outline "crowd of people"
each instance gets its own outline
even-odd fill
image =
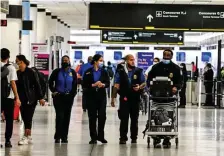
[[[81,60],[76,69],[72,69],[69,56],[63,56],[61,62],[61,67],[54,70],[51,74],[48,82],[49,88],[52,93],[53,103],[56,115],[56,122],[54,139],[56,143],[68,143],[68,135],[72,108],[76,94],[82,89],[82,108],[84,112],[88,111],[90,138],[89,144],[96,144],[98,140],[103,143],[107,143],[104,128],[106,123],[107,91],[113,78],[113,87],[111,95],[111,106],[115,108],[117,95],[119,93],[119,103],[118,116],[120,120],[120,144],[126,144],[128,137],[127,138],[129,118],[131,119],[131,143],[137,143],[138,130],[139,106],[142,91],[150,87],[150,81],[159,76],[170,78],[173,82],[172,93],[177,94],[180,89],[180,107],[185,107],[186,103],[186,83],[188,79],[187,74],[186,66],[183,62],[179,66],[172,61],[173,55],[173,50],[166,49],[163,53],[162,61],[158,58],[154,58],[153,63],[145,72],[140,68],[136,67],[135,57],[131,54],[124,57],[122,62],[118,64],[116,68],[109,61],[106,67],[102,56],[98,54],[88,57],[88,62],[84,64]],[[19,106],[24,126],[24,135],[18,143],[20,145],[26,145],[32,143],[31,133],[33,116],[38,103],[43,106],[45,105],[45,93],[40,82],[40,77],[38,72],[29,67],[29,62],[23,54],[16,57],[16,63],[18,66],[18,72],[12,64],[9,64],[10,54],[9,49],[1,49],[1,79],[5,81],[4,89],[5,95],[2,94],[1,103],[2,108],[1,112],[3,112],[6,120],[5,143],[5,147],[12,147],[10,140],[12,136],[13,128],[13,113],[15,104]],[[213,75],[210,64],[207,64],[207,69],[204,75],[205,80],[210,80],[210,76]],[[168,137],[163,141],[163,145],[169,145],[170,141]],[[206,104],[212,104],[210,97],[207,97]],[[210,91],[211,85],[207,83],[206,91]],[[224,73],[224,68],[222,74]]]

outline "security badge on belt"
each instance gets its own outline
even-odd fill
[[[134,74],[133,79],[137,79],[137,75],[135,75]]]
[[[69,76],[73,76],[71,71],[69,74]]]
[[[170,73],[169,76],[171,78],[173,78],[173,73]]]

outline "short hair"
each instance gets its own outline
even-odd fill
[[[157,57],[155,57],[154,60],[156,59],[159,63],[160,61],[161,60]]]
[[[93,66],[94,62],[95,62],[99,60],[99,59],[103,56],[99,54],[95,54],[92,59],[91,63]]]
[[[90,62],[92,61],[93,57],[91,56],[89,56],[87,61]]]
[[[27,66],[29,66],[30,62],[28,61],[24,55],[17,55],[16,57],[19,61],[23,61],[26,65]]]
[[[64,58],[66,58],[70,59],[71,58],[67,55],[64,55],[62,58],[62,62]]]
[[[109,62],[108,60],[107,65],[110,66],[111,64],[110,60]]]
[[[196,64],[193,62],[191,62],[191,64]]]
[[[212,68],[212,66],[210,62],[209,64],[208,62],[207,67]]]
[[[1,51],[1,58],[2,60],[6,60],[10,58],[10,51],[8,49],[4,48],[2,48]]]
[[[135,57],[131,54],[127,54],[129,55],[126,55],[125,59],[126,57],[126,61],[130,59],[130,57]]]
[[[165,49],[163,52],[163,54],[167,51],[171,53],[172,57],[173,55],[173,51],[170,49]]]

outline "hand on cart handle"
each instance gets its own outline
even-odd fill
[[[173,94],[176,94],[177,93],[177,89],[178,88],[174,87],[172,89]]]
[[[140,86],[141,85],[137,84],[133,87],[134,91],[139,91],[140,87]]]

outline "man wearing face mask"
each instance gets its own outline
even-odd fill
[[[133,55],[127,55],[126,58],[125,65],[119,69],[115,75],[115,83],[114,87],[115,87],[117,91],[119,91],[120,96],[119,103],[120,101],[119,115],[120,121],[121,119],[120,126],[120,144],[125,144],[128,139],[127,135],[128,131],[128,127],[129,117],[130,115],[131,121],[131,139],[132,139],[131,143],[137,143],[138,127],[139,107],[141,91],[144,89],[145,85],[145,78],[142,69],[135,67],[135,59]],[[112,105],[114,107],[115,107],[114,102],[113,100]]]
[[[61,66],[62,68],[55,69],[52,73],[49,79],[49,86],[51,93],[52,91],[53,102],[56,113],[56,130],[54,138],[55,139],[55,143],[60,143],[60,141],[63,143],[68,143],[67,139],[70,121],[71,112],[75,96],[76,96],[77,92],[77,76],[76,72],[72,69],[71,69],[69,57],[65,55],[65,56],[62,57],[62,62]]]
[[[173,88],[172,90],[173,94],[176,94],[177,92],[181,87],[182,81],[181,70],[179,66],[171,61],[171,60],[173,57],[173,51],[169,49],[165,49],[163,53],[163,60],[159,63],[153,66],[150,72],[148,73],[147,86],[150,87],[150,81],[151,81],[156,77],[168,77],[173,83]],[[164,139],[163,144],[164,146],[172,144],[170,142],[170,138],[168,137]],[[154,140],[158,143],[156,144],[160,144],[161,139]]]

